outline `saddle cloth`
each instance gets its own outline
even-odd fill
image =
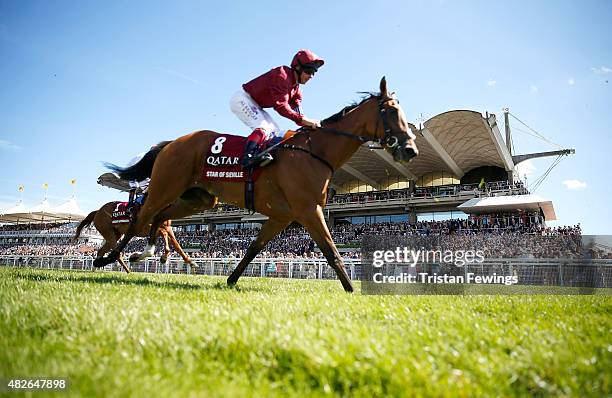
[[[117,202],[117,204],[112,214],[112,224],[128,223],[130,222],[130,218],[128,214],[127,213],[128,203],[126,202]]]
[[[241,163],[246,142],[246,137],[226,134],[216,134],[212,143],[203,161],[202,174],[202,181],[222,181],[245,182],[248,178],[248,173],[242,168]],[[257,168],[252,173],[252,180],[255,181],[261,173],[261,169]]]

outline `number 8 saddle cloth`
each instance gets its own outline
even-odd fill
[[[203,160],[202,177],[202,181],[223,181],[246,182],[248,179],[248,172],[242,168],[241,163],[244,152],[246,141],[246,137],[227,134],[217,134],[214,139]],[[252,173],[251,179],[255,181],[259,176],[262,170],[261,168],[255,168]],[[273,145],[274,140],[268,142]]]

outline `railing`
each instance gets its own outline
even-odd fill
[[[481,263],[466,265],[457,269],[463,274],[472,273],[479,275],[493,275],[518,276],[520,285],[543,285],[572,286],[588,284],[593,287],[608,288],[612,287],[612,259],[489,259]],[[254,277],[269,277],[299,279],[336,279],[335,271],[321,258],[255,258],[242,275]],[[171,257],[165,264],[161,264],[156,257],[131,265],[131,271],[136,272],[171,274],[188,274],[228,276],[234,269],[241,259],[231,257],[219,258],[194,259],[199,268],[193,268],[178,258]],[[92,271],[94,258],[90,256],[7,256],[0,256],[0,266],[27,267],[46,269],[57,269],[87,271]],[[344,263],[345,269],[352,280],[360,280],[363,270],[360,260],[345,258]],[[407,270],[409,273],[426,272],[442,272],[444,267],[433,263],[425,268],[418,267]],[[123,271],[117,262],[102,268],[103,271]]]
[[[249,264],[243,275],[247,276],[289,278],[296,279],[335,279],[336,275],[334,270],[328,265],[325,259],[317,258],[257,258]],[[158,258],[149,258],[144,261],[130,265],[130,269],[134,272],[157,273],[188,274],[228,276],[239,263],[240,258],[220,258],[192,259],[199,266],[194,269],[179,258],[171,257],[165,264],[161,264]],[[27,267],[47,269],[59,269],[89,271],[93,270],[93,256],[6,256],[0,256],[0,266]],[[352,259],[344,259],[345,268],[351,279],[358,279],[357,269],[360,265],[360,261]],[[101,269],[107,271],[122,271],[121,266],[116,262]]]

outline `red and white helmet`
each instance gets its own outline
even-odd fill
[[[295,55],[292,60],[291,65],[292,69],[296,70],[300,69],[307,73],[313,74],[324,64],[324,60],[311,51],[307,49],[300,49]]]

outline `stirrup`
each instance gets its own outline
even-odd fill
[[[259,159],[260,161],[258,165],[260,166],[258,167],[262,167],[266,166],[272,162],[273,158],[271,154],[270,153],[266,153]]]

